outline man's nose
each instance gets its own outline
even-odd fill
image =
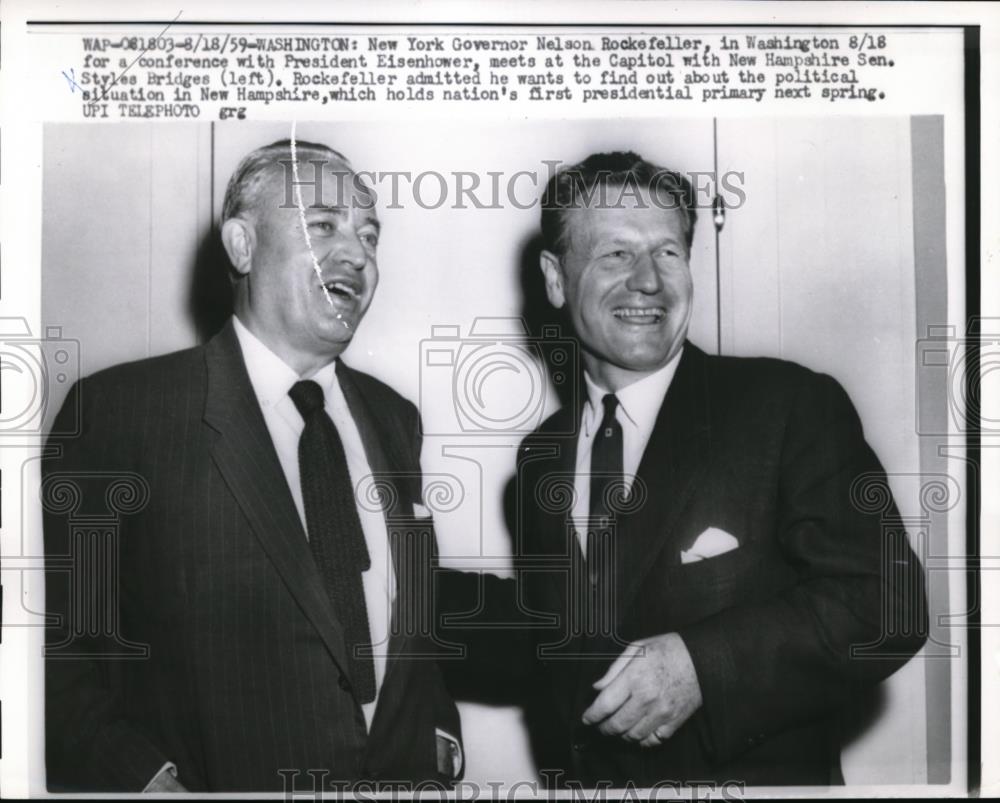
[[[626,284],[627,290],[651,294],[658,292],[662,287],[661,277],[650,254],[641,254],[634,262]]]
[[[368,262],[368,254],[358,232],[352,228],[345,227],[340,233],[333,256],[337,261],[357,270],[363,269]]]

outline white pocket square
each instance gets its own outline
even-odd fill
[[[719,528],[711,527],[701,533],[689,550],[680,552],[682,565],[691,563],[723,554],[739,547],[739,542],[733,535]]]
[[[431,514],[429,510],[423,505],[419,503],[413,503],[413,516],[416,518],[431,518]]]

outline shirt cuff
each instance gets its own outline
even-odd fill
[[[443,730],[435,728],[436,739],[438,771],[442,776],[455,780],[461,778],[464,768],[464,756],[461,744],[454,736]]]
[[[156,786],[163,778],[165,773],[169,772],[173,779],[177,777],[177,766],[171,762],[166,762],[163,766],[153,777],[142,791],[145,793],[150,791],[152,787]]]

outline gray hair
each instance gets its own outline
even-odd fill
[[[292,140],[284,139],[256,149],[242,159],[228,182],[222,210],[222,222],[253,210],[260,200],[270,171],[278,165],[292,163]],[[295,144],[296,158],[299,163],[336,160],[351,168],[346,157],[326,145],[297,140]]]

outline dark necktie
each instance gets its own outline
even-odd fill
[[[300,477],[310,547],[330,598],[343,625],[350,658],[350,673],[357,698],[364,704],[375,699],[375,677],[368,617],[361,574],[370,567],[370,558],[359,517],[343,444],[335,426],[325,411],[323,390],[315,381],[306,380],[295,383],[289,393],[305,424],[299,443],[298,454]]]
[[[588,574],[592,583],[597,583],[600,576],[608,571],[611,547],[610,532],[611,518],[616,508],[621,509],[620,502],[617,506],[612,503],[624,494],[623,457],[623,435],[621,426],[615,415],[619,402],[615,394],[606,394],[602,400],[604,413],[593,443],[591,457],[590,498],[589,506],[590,522],[587,541],[587,560]]]

